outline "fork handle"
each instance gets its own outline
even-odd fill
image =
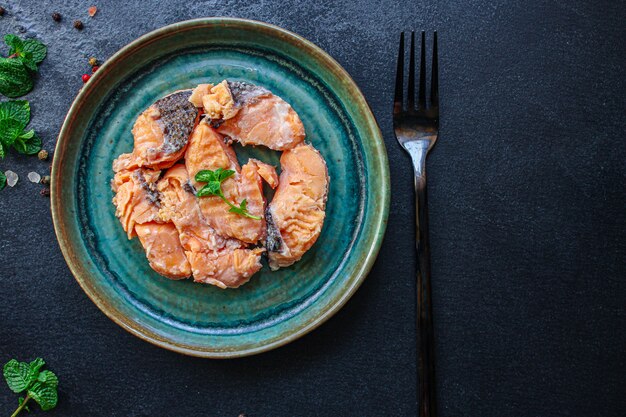
[[[435,386],[434,345],[431,296],[430,253],[428,227],[427,184],[425,167],[426,157],[429,147],[429,141],[418,141],[409,150],[413,163],[415,180],[416,215],[417,284],[417,321],[418,343],[418,404],[420,417],[437,417]]]

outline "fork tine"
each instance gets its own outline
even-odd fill
[[[409,62],[408,89],[407,107],[409,111],[415,110],[415,34],[413,30],[411,33],[410,58]]]
[[[438,62],[437,39],[437,33],[435,30],[434,34],[433,45],[432,67],[431,90],[431,98],[430,96],[431,103],[434,107],[438,107],[438,98],[439,100],[438,91]]]
[[[395,86],[394,105],[394,113],[398,113],[402,111],[403,103],[403,87],[404,73],[403,69],[404,59],[404,32],[401,32],[397,66]]]
[[[421,42],[420,65],[420,70],[419,91],[418,108],[425,109],[426,100],[425,99],[426,95],[425,80],[426,67],[425,58],[425,33],[426,32],[422,31],[421,36]]]

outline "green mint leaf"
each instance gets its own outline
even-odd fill
[[[3,159],[5,157],[7,150],[5,150],[5,146],[1,141],[0,143],[0,158]]]
[[[36,72],[38,69],[36,64],[32,59],[32,53],[28,52],[23,52],[18,58],[29,71]]]
[[[0,119],[0,142],[7,147],[13,145],[14,143],[23,132],[23,128],[22,123],[15,119],[11,118],[7,119]]]
[[[214,171],[208,170],[202,170],[197,173],[195,177],[197,182],[205,182],[207,183],[216,181],[216,182],[220,183],[231,176],[235,174],[235,171],[231,170],[224,170],[223,168],[219,168]]]
[[[0,191],[5,188],[7,180],[5,175],[4,172],[0,171]],[[0,151],[2,148],[2,146],[0,146]]]
[[[10,47],[9,55],[18,54],[20,54],[23,50],[24,44],[23,42],[18,36],[10,34],[6,34],[4,38],[4,42]]]
[[[22,154],[31,155],[38,153],[41,149],[42,145],[41,139],[35,135],[33,135],[28,138],[24,139],[21,136],[16,139],[13,144],[13,148],[18,152]]]
[[[58,386],[58,379],[56,375],[51,371],[47,370],[44,370],[39,373],[37,380],[42,383],[55,388]]]
[[[210,196],[219,195],[221,192],[220,184],[215,181],[213,181],[208,183],[204,186],[197,192],[197,196],[199,197]]]
[[[215,181],[212,182],[206,184],[208,185],[204,186],[206,187],[212,195],[220,195],[221,193],[221,186],[219,182]]]
[[[24,132],[18,136],[18,139],[31,139],[35,134],[34,129],[32,129],[27,132]]]
[[[0,102],[0,119],[7,119],[12,118],[19,121],[24,129],[30,121],[30,106],[28,101],[22,100],[10,100],[12,101]]]
[[[22,96],[31,91],[33,87],[33,82],[29,74],[27,69],[21,59],[16,59],[0,58],[0,94],[4,95],[10,98],[14,98]]]
[[[196,195],[197,197],[201,197],[210,196],[211,195],[207,189],[207,188],[205,185],[204,187],[197,191]]]
[[[195,179],[198,182],[207,182],[215,181],[216,179],[215,172],[210,170],[201,170],[196,174]]]
[[[45,411],[49,410],[53,408],[57,405],[58,397],[56,386],[52,386],[48,384],[36,381],[28,391],[28,395],[39,404],[41,408]]]
[[[8,386],[13,392],[18,393],[26,390],[32,381],[29,378],[30,372],[30,368],[28,364],[23,362],[19,362],[14,359],[12,359],[4,365],[3,374]]]
[[[37,380],[40,373],[40,369],[45,365],[45,361],[41,358],[36,358],[36,359],[31,362],[30,361],[29,368],[30,372],[29,374],[29,378],[31,382]]]
[[[31,58],[37,65],[41,63],[45,58],[47,54],[47,49],[46,45],[35,39],[27,39],[23,41],[23,51],[32,54]]]
[[[235,174],[235,171],[231,170],[223,170],[219,169],[221,170],[218,175],[219,181],[222,182]]]

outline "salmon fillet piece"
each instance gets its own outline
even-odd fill
[[[159,198],[156,188],[156,183],[161,172],[148,169],[137,169],[132,171],[124,170],[117,172],[114,177],[111,185],[115,194],[112,201],[116,208],[115,214],[119,219],[129,239],[135,236],[135,225],[151,222],[160,222],[158,204],[159,206]]]
[[[207,95],[207,84],[201,84],[194,91],[192,96],[194,103],[198,104],[200,95],[205,114],[215,123],[220,133],[245,145],[262,145],[275,150],[284,150],[292,148],[305,140],[305,133],[304,127],[298,115],[289,104],[266,89],[249,83],[224,80],[219,84],[210,88]]]
[[[231,288],[236,288],[248,282],[254,273],[261,269],[260,258],[265,249],[260,248],[252,249],[237,249],[216,254],[204,252],[188,252],[187,255],[192,267],[194,281],[214,285],[222,289]]]
[[[135,229],[141,243],[145,250],[151,268],[161,275],[171,279],[184,279],[191,275],[191,267],[181,244],[178,231],[173,223],[152,223],[139,224],[135,225]]]
[[[280,175],[279,184],[273,199],[266,211],[266,217],[268,228],[266,243],[270,268],[274,270],[291,265],[302,258],[304,253],[310,249],[320,235],[324,220],[329,181],[326,163],[321,155],[312,145],[302,144],[292,149],[284,152],[280,158],[282,171]]]
[[[159,182],[157,187],[161,195],[161,203],[160,215],[165,220],[172,221],[178,231],[180,242],[191,267],[194,281],[212,284],[224,288],[235,288],[247,282],[262,266],[260,262],[261,255],[265,250],[261,248],[248,249],[244,243],[238,240],[225,238],[219,235],[205,220],[198,205],[198,200],[194,194],[185,165],[175,165],[167,171]]]
[[[199,111],[189,100],[192,93],[190,89],[173,93],[158,100],[144,111],[137,119],[132,129],[134,140],[134,148],[131,154],[122,154],[114,161],[113,166],[114,171],[135,169],[139,167],[147,167],[155,169],[162,169],[170,167],[183,156],[188,143],[189,136],[198,119]]]
[[[261,220],[251,219],[229,211],[230,207],[217,196],[199,197],[199,205],[202,213],[208,224],[216,230],[219,235],[233,238],[252,244],[264,239],[266,231],[266,225],[263,216],[265,205],[265,199],[261,180],[265,179],[271,187],[275,187],[278,183],[278,177],[274,167],[257,160],[252,159],[241,168],[238,163],[234,152],[231,146],[224,142],[223,137],[203,120],[194,130],[191,136],[185,157],[185,161],[191,183],[196,189],[200,189],[204,184],[195,182],[195,175],[202,170],[215,170],[219,168],[234,170],[236,174],[222,182],[222,189],[225,197],[236,206],[246,198],[249,213],[254,216],[260,216]]]

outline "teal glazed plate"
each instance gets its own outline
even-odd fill
[[[174,24],[149,33],[127,45],[101,66],[73,102],[59,134],[52,171],[52,215],[59,244],[70,269],[85,292],[105,314],[129,332],[156,345],[186,354],[214,358],[237,357],[259,353],[285,344],[313,330],[340,309],[360,285],[373,264],[384,235],[389,204],[389,171],[384,143],[379,128],[360,90],[345,70],[319,47],[291,32],[264,23],[232,18],[203,18]],[[174,282],[151,271],[138,239],[128,240],[113,211],[111,185],[113,160],[120,154],[133,150],[131,129],[137,116],[155,100],[174,91],[224,79],[246,81],[269,89],[292,105],[304,123],[308,140],[321,152],[328,165],[330,185],[325,224],[317,242],[298,263],[273,273],[266,266],[241,288],[225,290],[187,280]],[[239,159],[244,162],[252,156],[279,167],[279,153],[267,149],[236,146]]]

